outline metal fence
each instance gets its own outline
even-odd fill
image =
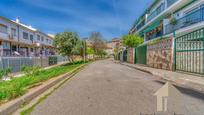
[[[175,68],[176,70],[190,72],[195,73],[204,74],[204,57],[203,59],[204,53],[204,29],[201,29],[182,36],[175,39],[175,61],[176,65]]]
[[[48,57],[0,57],[0,69],[12,68],[12,72],[19,72],[23,66],[36,66],[45,67],[53,65],[67,61],[68,61],[68,58],[67,57],[59,56],[52,56]]]

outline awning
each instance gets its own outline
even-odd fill
[[[158,21],[154,23],[148,27],[144,30],[143,29],[143,33],[145,33],[149,32],[153,30],[157,27],[160,26],[160,21]]]

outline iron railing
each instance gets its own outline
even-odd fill
[[[149,16],[147,18],[147,22],[148,22],[154,18],[158,15],[165,10],[165,4],[164,3],[160,5],[156,10],[149,14]],[[178,1],[179,0],[167,0],[167,8],[174,4],[174,3]],[[138,23],[138,27],[137,25],[136,28],[137,30],[141,29],[146,23],[144,22],[146,21],[142,22],[139,24]]]
[[[157,16],[162,12],[163,12],[165,8],[165,4],[163,2],[159,7],[148,16],[147,21],[148,22]]]
[[[163,35],[163,30],[159,31],[161,32],[156,32],[156,33],[151,35],[145,38],[147,39],[144,40],[148,41],[155,38],[159,37]]]
[[[174,3],[178,1],[179,0],[167,0],[167,7],[169,7],[174,4]]]
[[[200,22],[204,21],[204,8],[200,8],[202,9],[199,9],[181,18],[177,20],[176,21],[174,25],[173,24],[169,24],[165,26],[165,34],[169,34],[172,33],[177,30],[182,28],[187,27]]]
[[[176,62],[175,68],[176,70],[188,72],[195,73],[204,74],[204,29],[200,29],[182,36],[176,38],[175,41],[175,64]]]
[[[140,24],[136,26],[137,31],[138,30],[144,26],[145,25],[145,21],[141,21],[143,22],[140,22]]]

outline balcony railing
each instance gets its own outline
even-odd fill
[[[169,7],[173,4],[179,0],[167,0],[167,7]]]
[[[182,28],[187,27],[200,22],[204,21],[204,8],[200,8],[202,9],[199,9],[181,18],[176,21],[176,24],[172,25],[174,24],[169,24],[165,26],[165,34],[169,34],[172,33],[177,30]]]
[[[165,7],[164,3],[162,3],[159,7],[148,16],[147,20],[148,22],[157,16],[163,11],[164,11]]]
[[[145,25],[145,21],[143,21],[138,25],[136,27],[137,31],[138,30],[144,26]]]
[[[151,35],[147,37],[146,37],[145,41],[148,41],[155,38],[159,37],[163,35],[163,30],[161,30],[161,31]]]

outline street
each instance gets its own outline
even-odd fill
[[[34,115],[129,115],[148,114],[152,114],[156,112],[156,98],[153,94],[160,88],[164,85],[162,82],[157,81],[157,78],[153,76],[143,72],[115,63],[111,59],[94,62],[86,67],[86,68],[77,74],[70,80],[69,80],[58,89],[46,99],[35,107],[31,114]],[[183,100],[185,107],[183,111],[185,111],[185,114],[200,114],[204,113],[204,95],[194,91],[182,88],[179,88],[183,95]]]

